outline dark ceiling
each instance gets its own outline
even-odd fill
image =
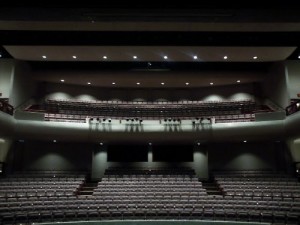
[[[300,46],[300,14],[300,6],[290,5],[287,1],[281,2],[272,2],[267,7],[254,1],[239,3],[228,1],[221,3],[217,1],[186,1],[178,3],[172,2],[156,4],[148,2],[110,1],[93,2],[89,1],[82,1],[78,3],[37,3],[31,4],[27,2],[14,4],[10,2],[0,3],[0,45],[65,45],[69,46],[77,45],[134,46],[262,46]],[[201,24],[210,25],[209,29],[183,31],[179,29],[169,30],[144,30],[124,30],[116,28],[109,30],[94,29],[82,30],[84,28],[60,29],[55,31],[55,27],[42,29],[34,28],[30,30],[22,27],[22,22],[27,22],[31,24],[42,23],[52,22],[59,23],[67,22],[75,24],[81,22],[88,24],[106,23],[121,24],[127,22],[136,24],[141,23],[152,23],[157,25],[161,23],[174,24],[180,23],[197,25]],[[256,32],[255,25],[259,26],[263,24],[272,26],[273,23],[292,25],[283,29],[279,26],[265,31],[260,28]],[[233,30],[227,28],[223,30],[219,28],[214,31],[213,27],[222,24],[227,24],[236,26]],[[297,49],[288,59],[297,59],[298,55]],[[11,57],[8,53],[2,47],[2,57]],[[253,26],[252,30],[246,32],[242,30],[250,24]],[[32,65],[39,65],[33,61]]]

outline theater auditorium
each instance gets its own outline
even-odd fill
[[[1,5],[0,10],[0,223],[4,225],[12,224],[80,224],[107,225],[160,224],[211,225],[232,224],[299,225],[300,219],[300,9],[282,4],[264,8],[253,4],[248,7],[216,5],[211,2],[198,3],[149,5],[122,3],[76,4],[67,7],[53,4],[21,5]]]

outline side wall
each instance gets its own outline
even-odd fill
[[[25,63],[17,60],[6,59],[4,60],[0,60],[0,93],[2,93],[2,98],[9,98],[9,103],[15,107],[17,107],[26,101],[34,95],[35,91],[35,82],[31,78],[31,70],[29,66]]]
[[[287,61],[286,64],[287,72],[288,90],[290,97],[294,99],[299,98],[299,97],[296,95],[300,93],[300,78],[299,73],[300,75],[300,64],[299,60],[295,61]]]
[[[247,84],[235,85],[221,86],[197,88],[107,88],[91,87],[49,83],[40,83],[39,85],[46,88],[40,88],[44,93],[38,93],[46,98],[55,99],[67,99],[90,100],[114,100],[137,101],[159,101],[166,100],[170,101],[187,100],[203,100],[207,101],[230,100],[254,99],[255,85],[251,83]]]
[[[27,141],[23,142],[15,142],[14,156],[15,154],[13,165],[14,163],[14,170],[59,170],[82,171],[90,171],[91,169],[92,156],[93,144],[77,143],[54,143],[34,141]]]
[[[285,155],[287,150],[285,146],[280,142],[270,142],[246,143],[243,142],[239,143],[220,143],[212,144],[208,146],[209,166],[209,171],[220,170],[282,170],[286,171],[288,164],[292,162],[286,162]]]
[[[264,97],[269,99],[282,108],[283,108],[287,107],[290,103],[290,95],[288,90],[287,71],[286,67],[284,63],[285,62],[277,62],[279,63],[274,63],[272,67],[270,69],[268,74],[262,84],[264,92]]]
[[[153,162],[152,146],[148,146],[148,161],[144,162],[124,163],[107,161],[107,145],[76,143],[54,143],[44,142],[26,141],[24,142],[16,142],[13,151],[13,170],[56,170],[87,171],[91,172],[91,179],[97,179],[102,178],[106,169],[110,167],[118,167],[123,166],[151,168],[168,167],[168,166],[177,167],[189,167],[194,169],[198,177],[204,179],[208,179],[209,171],[218,170],[278,170],[290,172],[288,168],[293,162],[286,156],[288,152],[282,142],[236,143],[209,143],[194,146],[194,158],[193,162],[172,163],[164,162]]]

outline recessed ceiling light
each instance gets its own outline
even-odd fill
[[[199,58],[195,55],[195,56],[192,57],[195,59],[195,60]]]
[[[242,81],[238,80],[235,82],[239,83]]]
[[[43,55],[42,58],[45,59],[48,57],[45,55]]]
[[[91,82],[87,82],[88,85],[91,85]]]
[[[100,141],[100,145],[103,145],[102,141],[101,143]]]
[[[135,83],[138,85],[140,85],[140,82]]]
[[[103,56],[103,59],[107,59],[107,56]]]
[[[210,85],[213,85],[215,83],[211,82],[210,81]]]
[[[115,85],[117,83],[113,82],[112,81],[112,85]]]
[[[248,141],[246,140],[242,141],[245,143]]]
[[[184,84],[189,85],[189,83],[187,82]]]
[[[257,59],[259,57],[255,56],[254,55],[253,59]]]
[[[137,59],[137,56],[133,56],[133,59]]]
[[[164,85],[166,83],[162,82],[161,85]]]
[[[164,59],[168,59],[168,56],[164,56]]]
[[[228,56],[227,56],[222,57],[226,60],[227,58],[228,60]]]
[[[78,57],[74,55],[73,57],[72,55],[73,59],[76,59]]]
[[[62,79],[59,81],[63,82],[66,80]]]

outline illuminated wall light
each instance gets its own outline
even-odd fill
[[[161,85],[165,85],[164,81],[163,83],[162,81]]]
[[[112,81],[112,85],[115,85],[117,83],[113,82]]]
[[[226,60],[227,58],[228,60],[228,56],[227,56],[222,57]]]
[[[300,55],[299,54],[298,59],[300,59]]]
[[[103,59],[107,59],[107,56],[103,56]]]
[[[211,82],[210,81],[210,85],[213,85],[215,83]]]
[[[103,143],[102,142],[99,143],[102,147]]]
[[[247,140],[242,141],[245,143],[247,143]]]
[[[168,59],[168,56],[164,56],[164,59]]]
[[[91,82],[87,82],[88,85],[91,85]]]
[[[257,59],[259,57],[255,56],[254,55],[253,59]]]
[[[59,80],[62,82],[65,82],[65,80],[63,79]]]
[[[137,59],[137,56],[133,56],[133,59]]]
[[[140,85],[140,82],[135,83],[138,85]]]
[[[54,140],[52,141],[55,143],[58,141]]]
[[[74,56],[71,57],[74,59],[76,59],[78,57],[74,55]]]
[[[235,82],[239,83],[242,81],[238,80]]]
[[[187,82],[184,84],[189,85],[189,83]]]
[[[199,58],[195,55],[194,57],[193,55],[193,59],[195,59],[195,60]]]
[[[152,144],[150,141],[149,143],[148,143],[150,147]]]
[[[45,55],[43,55],[42,58],[45,59],[48,57]]]
[[[197,143],[198,147],[201,143],[199,142]]]

